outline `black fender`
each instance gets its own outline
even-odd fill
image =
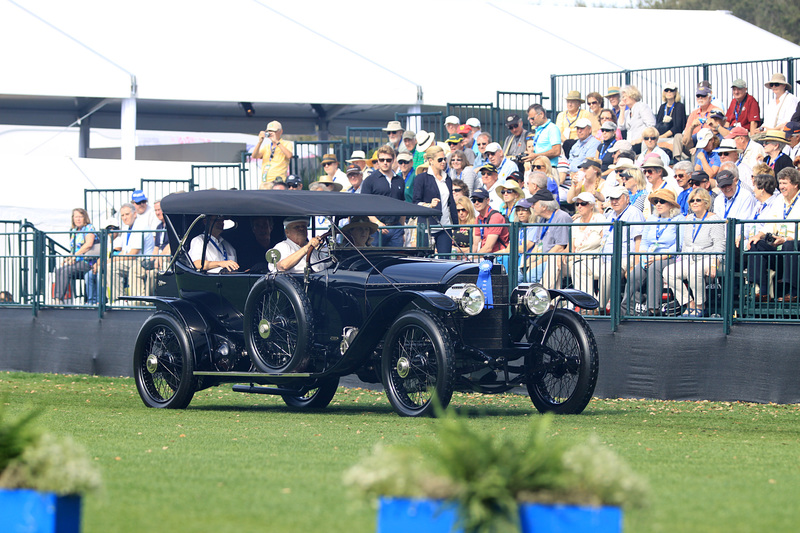
[[[429,290],[422,291],[400,291],[384,299],[369,315],[348,348],[340,362],[331,370],[338,374],[351,373],[361,366],[394,322],[402,309],[412,302],[417,301],[436,310],[447,312],[454,312],[459,308],[454,301],[440,292]]]
[[[182,298],[164,297],[136,297],[137,300],[155,304],[157,311],[167,312],[177,317],[185,329],[190,341],[196,369],[201,368],[201,363],[210,362],[211,330],[210,323],[192,303]]]
[[[591,295],[579,290],[573,289],[549,289],[548,291],[551,298],[563,297],[573,304],[581,308],[588,309],[595,309],[599,307],[599,304],[596,298]]]

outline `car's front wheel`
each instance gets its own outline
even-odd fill
[[[135,344],[134,359],[134,376],[138,391],[145,405],[149,407],[181,409],[189,405],[198,384],[193,375],[194,364],[191,344],[183,326],[177,318],[169,313],[159,312],[147,319],[141,328]]]
[[[308,409],[323,409],[329,405],[337,391],[339,382],[339,377],[333,377],[320,382],[318,387],[309,390],[304,394],[295,396],[286,394],[282,395],[282,399],[288,406],[292,407]]]
[[[247,349],[253,363],[260,371],[267,373],[281,373],[302,372],[309,362],[312,343],[313,325],[313,315],[310,302],[301,285],[288,274],[271,274],[255,283],[245,303],[244,318],[244,333]]]
[[[553,412],[559,414],[580,414],[585,408],[591,399],[596,385],[599,365],[598,349],[592,331],[584,319],[572,310],[556,309],[545,340],[538,353],[529,356],[527,389],[533,404],[541,412]]]
[[[421,310],[412,310],[401,315],[394,323],[386,334],[382,356],[382,379],[388,399],[397,413],[402,416],[427,416],[433,414],[435,400],[444,408],[448,405],[452,396],[455,377],[455,361],[452,349],[452,343],[445,327],[439,319],[429,312]]]

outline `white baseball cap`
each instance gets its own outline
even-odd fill
[[[452,115],[447,117],[446,118],[444,124],[448,125],[446,124],[460,125],[460,119],[456,116]]]

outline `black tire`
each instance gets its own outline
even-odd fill
[[[337,391],[339,383],[339,377],[334,377],[325,380],[319,384],[319,387],[310,390],[305,394],[301,396],[282,395],[282,399],[288,406],[297,408],[312,409],[322,409],[328,406]]]
[[[529,360],[527,389],[532,402],[538,411],[562,414],[580,414],[591,400],[596,385],[599,365],[598,349],[592,331],[584,319],[572,310],[556,309],[544,344],[558,355],[543,353],[539,356],[535,355]]]
[[[455,360],[449,335],[443,323],[431,313],[421,310],[412,310],[399,317],[390,328],[385,338],[382,355],[382,379],[388,399],[394,409],[399,415],[413,417],[434,415],[434,397],[442,408],[446,408],[451,400],[455,378]]]
[[[197,379],[193,376],[194,364],[194,356],[188,336],[181,322],[174,316],[168,313],[160,312],[148,318],[141,328],[136,341],[134,355],[134,376],[138,391],[145,405],[149,407],[159,408],[182,409],[189,405],[197,386]]]
[[[310,359],[313,333],[313,315],[309,299],[298,282],[288,274],[272,274],[256,282],[246,300],[244,314],[244,334],[247,350],[254,365],[261,371],[267,373],[281,373],[304,372]]]

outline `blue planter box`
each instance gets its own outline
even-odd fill
[[[53,493],[41,493],[33,490],[19,489],[9,490],[0,488],[0,522],[3,533],[80,533],[80,521],[81,503],[80,496],[59,496]]]
[[[622,533],[622,510],[615,507],[584,507],[565,505],[522,504],[520,508],[520,519],[523,533]],[[377,522],[377,533],[447,533],[453,532],[464,533],[461,529],[453,530],[457,520],[457,506],[438,500],[391,498],[380,498]]]

